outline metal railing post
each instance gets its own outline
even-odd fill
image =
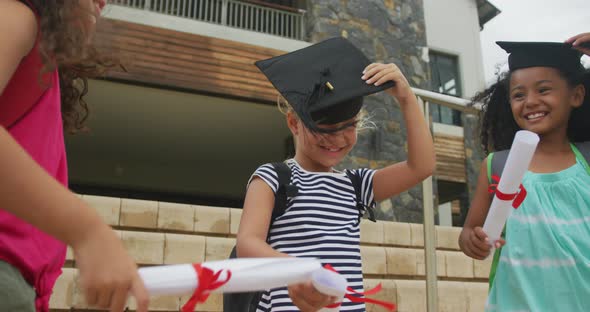
[[[221,25],[227,25],[227,20],[228,4],[228,0],[222,0],[221,13]]]
[[[432,175],[422,182],[423,200],[423,227],[426,282],[426,304],[428,312],[438,312],[437,278],[435,230],[434,217],[433,184]],[[418,101],[421,105],[425,119],[430,128],[429,113],[429,104],[420,97],[418,97]]]
[[[299,31],[300,31],[299,35],[297,39],[300,40],[304,40],[305,36],[306,36],[305,32],[306,22],[306,11],[304,11],[300,10],[299,23],[300,28]]]

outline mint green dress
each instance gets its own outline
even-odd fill
[[[576,153],[577,163],[562,171],[544,174],[527,171],[522,182],[528,193],[522,205],[512,213],[506,224],[506,244],[501,250],[494,279],[490,291],[485,311],[517,312],[532,311],[590,311],[590,169],[580,154]]]

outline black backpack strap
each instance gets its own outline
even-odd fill
[[[358,210],[359,223],[365,212],[369,212],[369,220],[376,222],[376,220],[373,208],[368,206],[363,203],[362,198],[362,179],[360,175],[358,170],[345,170],[346,174],[350,180],[354,189],[355,193],[356,206]]]
[[[585,141],[587,142],[578,142],[574,143],[574,144],[587,161],[588,162],[590,162],[590,141]]]
[[[502,150],[504,151],[493,152],[495,153],[489,155],[488,157],[492,157],[491,162],[491,166],[488,167],[488,182],[493,184],[492,177],[495,175],[499,177],[501,176],[508,156],[509,150]]]
[[[271,218],[267,234],[267,240],[274,221],[286,211],[288,197],[292,197],[296,196],[298,190],[296,186],[290,184],[291,173],[290,169],[286,163],[282,162],[277,162],[271,164],[277,173],[278,188],[275,194],[275,199]],[[229,259],[237,258],[236,246],[234,246],[230,253]]]
[[[297,187],[291,183],[291,170],[289,166],[284,162],[277,162],[271,164],[277,173],[278,181],[278,186],[277,190],[275,194],[275,201],[274,205],[271,219],[269,227],[269,232],[275,220],[282,215],[285,211],[287,207],[288,201],[288,197],[293,197],[297,195],[298,191]]]
[[[489,169],[488,176],[488,180],[491,181],[491,176],[496,175],[501,177],[502,172],[508,156],[509,150],[502,150],[504,151],[495,152],[487,157],[493,157],[491,163],[491,172]],[[590,140],[585,142],[581,142],[573,143],[583,157],[587,164],[590,164]],[[490,167],[487,168],[490,169]]]
[[[297,187],[291,184],[291,170],[287,164],[283,162],[271,163],[277,174],[278,187],[275,195],[275,199],[271,218],[267,235],[267,241],[274,221],[286,211],[288,201],[288,197],[293,197],[297,195],[298,191]],[[260,291],[258,292],[230,293],[223,293],[223,312],[255,312],[264,292]],[[236,247],[234,246],[230,254],[230,259],[237,258]]]
[[[575,146],[585,162],[583,165],[589,175],[590,175],[590,141],[585,141],[587,142],[580,142],[574,143]]]
[[[492,157],[491,163],[491,167],[488,167],[489,171],[488,169],[488,180],[491,184],[491,177],[494,175],[501,176],[504,167],[508,156],[509,150],[502,150],[504,151],[494,152],[487,157]],[[585,142],[581,142],[573,143],[583,157],[587,164],[590,164],[590,140]]]

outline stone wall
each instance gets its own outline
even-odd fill
[[[464,130],[465,160],[466,158],[466,171],[467,183],[469,198],[469,203],[472,200],[475,190],[482,160],[486,156],[482,148],[480,138],[480,121],[478,115],[465,113],[462,115],[462,119]]]
[[[427,52],[423,6],[422,0],[406,0],[400,1],[384,0],[309,0],[307,4],[309,41],[316,42],[332,37],[343,36],[349,39],[371,59],[379,62],[394,63],[401,69],[412,86],[429,90],[429,66],[422,56]],[[346,160],[341,164],[342,168],[368,167],[379,168],[407,159],[406,133],[400,109],[395,100],[385,93],[382,93],[365,98],[365,107],[369,117],[376,124],[376,128],[360,132],[357,145]],[[422,223],[422,191],[420,185],[409,191],[381,203],[377,212],[377,217],[383,220]]]

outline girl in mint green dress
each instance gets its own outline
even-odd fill
[[[581,52],[569,43],[526,42],[497,42],[509,55],[509,72],[499,78],[498,82],[476,97],[474,101],[484,103],[481,138],[486,152],[508,150],[517,131],[523,129],[537,133],[541,139],[522,183],[528,194],[521,204],[509,217],[505,227],[504,239],[491,243],[482,229],[493,195],[488,192],[491,184],[491,171],[489,165],[495,155],[491,152],[482,164],[478,184],[459,242],[461,248],[466,255],[479,260],[490,256],[491,246],[496,247],[490,280],[490,289],[485,311],[590,311],[590,170],[586,158],[590,159],[590,74],[580,63]],[[582,39],[590,41],[590,34]]]

